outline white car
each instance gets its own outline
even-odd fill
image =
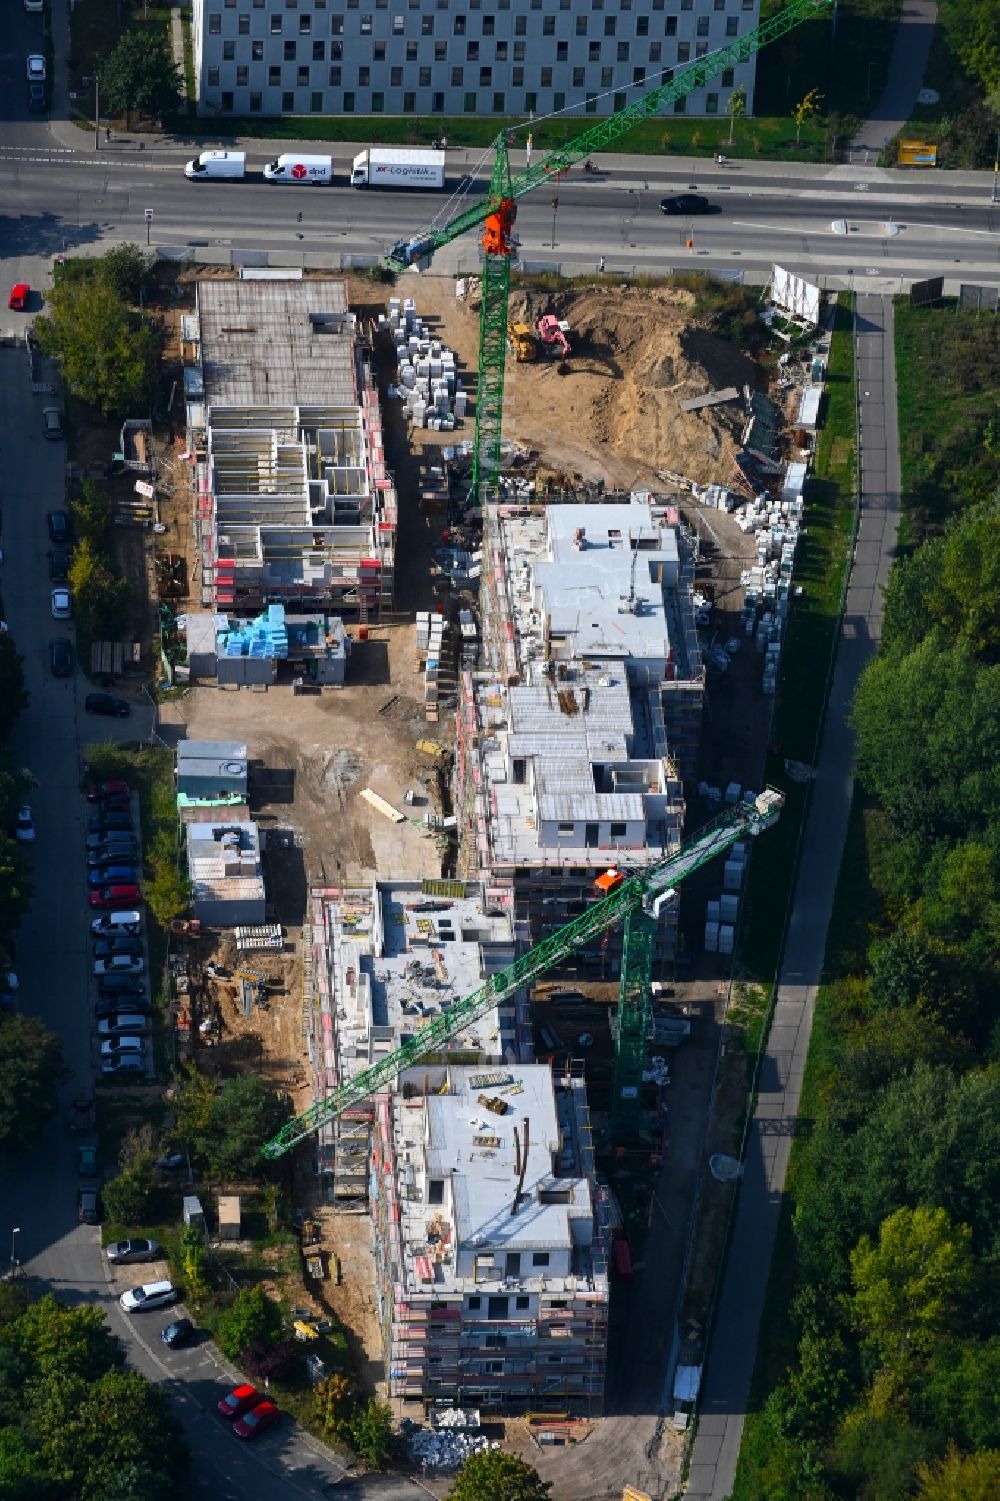
[[[51,609],[52,617],[57,620],[67,620],[71,618],[71,599],[70,592],[65,586],[51,590]]]
[[[119,1037],[127,1035],[142,1035],[148,1033],[150,1025],[148,1016],[124,1012],[119,1012],[112,1016],[101,1020],[98,1024],[98,1036],[103,1037]]]
[[[44,8],[44,0],[24,0],[24,9],[29,12],[34,12],[41,13]]]
[[[27,57],[27,81],[34,83],[46,82],[46,65],[44,55],[32,54]]]
[[[138,976],[144,972],[144,960],[141,955],[125,954],[115,954],[108,958],[98,960],[94,962],[93,972],[98,978],[118,974],[130,976]]]
[[[100,1045],[100,1053],[102,1060],[108,1060],[117,1059],[126,1054],[141,1056],[145,1055],[145,1042],[141,1035],[125,1034],[114,1038],[102,1041]]]
[[[30,804],[24,804],[18,809],[16,829],[16,836],[17,842],[24,843],[34,842],[36,838],[36,832],[33,820],[32,810]]]
[[[173,1303],[178,1297],[177,1289],[167,1279],[146,1284],[127,1290],[119,1298],[121,1308],[126,1312],[141,1311],[162,1307]]]

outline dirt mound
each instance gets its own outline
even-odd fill
[[[692,412],[681,411],[681,402],[713,389],[757,383],[754,363],[731,344],[691,322],[692,295],[682,290],[595,287],[553,296],[518,291],[511,298],[511,315],[533,325],[540,313],[551,311],[571,323],[573,352],[568,373],[559,375],[556,362],[543,355],[535,364],[508,363],[504,428],[506,436],[539,449],[548,466],[626,486],[654,482],[657,470],[674,469],[702,483],[732,478],[728,454],[743,422],[739,403]]]

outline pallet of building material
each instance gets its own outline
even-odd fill
[[[280,924],[263,924],[265,925],[242,926],[235,928],[234,935],[236,948],[241,951],[250,950],[271,949],[280,951],[283,947],[283,936]]]
[[[680,403],[682,411],[688,412],[725,403],[739,399],[740,393],[738,389],[733,387],[713,390]]]
[[[405,822],[405,815],[401,813],[389,803],[369,788],[364,788],[360,793],[361,798],[391,822],[398,824]]]
[[[433,740],[421,739],[416,742],[416,750],[429,755],[437,759],[444,759],[447,754],[446,748]]]

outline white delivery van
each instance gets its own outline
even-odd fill
[[[241,179],[245,177],[246,163],[245,153],[219,150],[211,150],[202,153],[185,165],[185,175],[192,180],[225,179]]]
[[[354,187],[429,189],[440,190],[445,185],[445,151],[428,149],[381,148],[374,147],[360,153],[353,160],[351,182]]]
[[[327,185],[332,182],[333,174],[332,158],[328,156],[314,156],[283,154],[263,168],[264,178],[269,181],[303,185]]]

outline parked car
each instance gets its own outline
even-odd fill
[[[141,1036],[131,1035],[124,1035],[111,1039],[104,1040],[100,1044],[100,1053],[102,1058],[111,1058],[124,1054],[145,1055],[145,1041]]]
[[[113,779],[87,785],[86,797],[89,802],[103,802],[110,798],[130,798],[132,790],[128,782],[120,779]]]
[[[149,1017],[138,1013],[124,1012],[117,1012],[112,1016],[98,1021],[98,1034],[100,1038],[130,1035],[140,1036],[148,1034],[150,1027]]]
[[[70,538],[70,521],[68,513],[60,508],[47,512],[47,518],[48,534],[51,541],[55,544],[65,546]]]
[[[92,1188],[80,1188],[77,1194],[77,1218],[81,1223],[92,1224],[98,1224],[100,1217],[99,1196],[97,1190]]]
[[[48,92],[46,83],[32,82],[27,85],[27,106],[30,112],[44,112],[48,107]]]
[[[53,676],[66,677],[73,675],[73,652],[71,642],[65,638],[54,638],[50,643],[50,665]]]
[[[127,814],[107,814],[107,812],[99,812],[90,821],[90,834],[95,835],[101,835],[104,839],[112,829],[120,833],[132,833],[132,818]]]
[[[51,581],[55,583],[65,582],[68,576],[70,554],[66,547],[61,546],[51,548],[48,553],[49,561],[49,576]]]
[[[100,917],[94,918],[91,922],[91,933],[97,935],[119,932],[133,934],[140,933],[142,925],[142,913],[136,909],[109,912]]]
[[[91,1178],[96,1176],[97,1166],[97,1148],[93,1145],[80,1145],[78,1149],[78,1172],[80,1177]]]
[[[31,291],[29,283],[20,282],[13,285],[8,298],[8,309],[22,311],[26,310]]]
[[[119,908],[133,905],[142,898],[141,890],[137,884],[117,884],[88,892],[88,902],[90,906],[97,908]]]
[[[113,994],[109,995],[100,995],[93,1005],[93,1011],[99,1022],[106,1021],[114,1016],[149,1016],[150,1004],[141,991],[134,995]]]
[[[86,838],[86,847],[88,855],[113,851],[116,847],[129,849],[135,846],[136,840],[131,827],[118,829],[102,829],[90,834]]]
[[[37,54],[32,54],[27,57],[27,78],[29,82],[44,82],[46,78],[46,65],[44,56]]]
[[[180,1170],[186,1163],[186,1156],[184,1152],[177,1150],[167,1149],[155,1158],[155,1166],[161,1170],[170,1171]]]
[[[241,1417],[234,1421],[232,1430],[235,1436],[244,1440],[254,1438],[277,1422],[281,1415],[280,1411],[272,1401],[265,1400],[253,1407]]]
[[[232,1390],[217,1403],[217,1412],[225,1418],[232,1419],[241,1416],[255,1406],[265,1400],[264,1393],[258,1392],[251,1384],[241,1384]]]
[[[163,1253],[159,1243],[149,1238],[130,1238],[109,1243],[106,1249],[108,1261],[112,1264],[127,1264],[157,1260]]]
[[[68,620],[72,617],[71,595],[69,589],[64,587],[59,587],[51,591],[51,611],[53,619],[62,620]]]
[[[120,1014],[133,1014],[148,1015],[150,1011],[150,1004],[144,993],[140,991],[133,994],[113,993],[107,994],[101,993],[95,1003],[95,1015],[98,1021],[113,1018]]]
[[[108,693],[100,692],[94,692],[85,697],[85,709],[87,713],[112,717],[127,717],[131,711],[131,707],[127,700]]]
[[[181,1318],[170,1323],[161,1331],[161,1339],[168,1348],[182,1348],[189,1345],[194,1341],[197,1331],[192,1321],[187,1318]]]
[[[129,797],[115,796],[106,798],[99,806],[98,815],[117,813],[131,814],[131,803]]]
[[[141,1285],[128,1290],[121,1295],[119,1300],[121,1308],[126,1312],[145,1311],[166,1306],[176,1301],[178,1296],[178,1291],[171,1282],[164,1280]]]
[[[98,981],[98,995],[105,997],[119,997],[119,1011],[132,1010],[132,996],[137,995],[146,995],[146,982],[140,974],[104,974]]]
[[[36,832],[33,820],[31,804],[24,804],[18,810],[16,824],[16,842],[25,843],[34,842],[36,838]]]
[[[95,959],[109,958],[119,954],[134,955],[143,955],[143,941],[141,936],[133,936],[126,934],[115,934],[108,937],[98,939],[95,944],[94,953]]]
[[[138,874],[134,866],[121,864],[108,864],[88,871],[88,885],[92,887],[99,887],[106,884],[119,884],[134,883],[138,878]]]
[[[119,862],[135,862],[136,852],[134,838],[120,843],[108,845],[87,851],[87,860],[88,868],[93,870]]]
[[[101,1073],[105,1076],[123,1075],[146,1076],[145,1056],[125,1053],[114,1057],[103,1058],[101,1064]]]

